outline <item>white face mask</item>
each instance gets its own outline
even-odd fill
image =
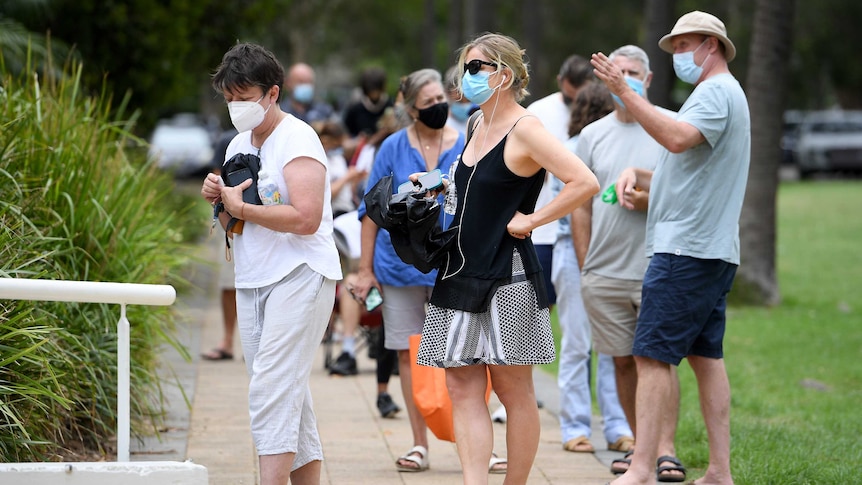
[[[265,109],[258,103],[267,95],[263,95],[258,101],[233,101],[228,103],[229,114],[232,122],[238,132],[243,132],[252,130],[261,124],[264,120],[265,116],[272,104]]]

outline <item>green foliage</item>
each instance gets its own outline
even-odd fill
[[[724,353],[732,390],[732,464],[736,483],[851,483],[857,481],[851,464],[862,461],[857,439],[862,430],[857,404],[862,395],[862,369],[857,365],[862,347],[862,300],[858,293],[858,282],[862,280],[862,258],[856,242],[862,232],[862,220],[848,216],[862,204],[860,182],[787,183],[780,187],[778,210],[778,268],[784,301],[776,308],[735,307],[729,311]],[[677,448],[683,461],[702,473],[708,458],[695,381],[688,365],[680,366],[682,402]]]
[[[784,184],[780,187],[778,203],[778,270],[784,301],[775,308],[730,307],[725,342],[725,359],[732,390],[731,420],[732,468],[736,484],[777,484],[858,483],[854,464],[862,461],[858,441],[862,431],[862,422],[858,418],[858,404],[862,396],[862,368],[858,365],[862,352],[862,298],[859,293],[859,283],[862,279],[862,254],[857,247],[862,230],[862,219],[852,216],[862,205],[862,187],[858,181]],[[679,367],[681,387],[680,418],[676,441],[677,454],[690,471],[689,479],[702,475],[707,466],[708,454],[706,433],[700,412],[696,382],[687,362]]]
[[[37,32],[50,31],[53,36],[74,45],[88,65],[82,75],[84,88],[101,86],[105,81],[109,92],[130,93],[132,106],[142,109],[140,124],[147,133],[157,118],[179,111],[199,111],[201,89],[208,83],[208,75],[218,63],[224,51],[240,37],[237,26],[244,25],[243,5],[239,2],[223,2],[215,0],[174,0],[167,2],[156,0],[52,0],[43,14],[26,16],[23,20],[28,28]]]
[[[172,179],[131,156],[138,141],[129,134],[133,122],[122,120],[125,102],[114,108],[107,93],[91,98],[82,90],[82,65],[70,62],[61,78],[29,69],[17,77],[0,70],[0,277],[12,277],[184,285],[178,272],[189,258],[183,242],[190,238],[184,216],[190,201],[175,206]],[[0,304],[0,431],[0,461],[41,461],[62,454],[62,447],[73,445],[110,453],[108,444],[116,429],[116,326],[120,308],[108,305],[13,301]],[[179,346],[173,335],[176,322],[169,308],[130,306],[127,313],[132,326],[132,412],[139,432],[162,412],[160,383],[155,373],[159,349],[164,344]]]

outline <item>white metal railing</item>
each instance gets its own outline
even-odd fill
[[[130,440],[130,324],[126,317],[126,304],[164,306],[173,304],[176,298],[176,291],[171,285],[158,285],[123,283],[50,280],[9,278],[0,278],[0,299],[121,304],[121,315],[117,325],[118,338],[117,351],[118,358],[117,449],[117,462],[130,462],[129,444]]]

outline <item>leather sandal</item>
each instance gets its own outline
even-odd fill
[[[630,451],[634,448],[635,440],[632,436],[623,436],[611,444],[608,444],[608,450],[622,452],[626,453]]]
[[[428,451],[425,447],[418,445],[410,449],[407,453],[396,460],[396,467],[399,472],[421,472],[426,470],[429,468]],[[404,461],[413,462],[416,466],[405,465],[400,462]],[[419,456],[414,456],[418,454]]]
[[[595,453],[595,448],[586,436],[579,436],[568,441],[563,444],[563,448],[567,451],[573,452],[588,453]]]
[[[657,458],[656,467],[657,480],[660,482],[684,482],[686,478],[686,470],[678,458],[670,455],[664,455]],[[681,472],[681,474],[662,474],[665,472],[669,472],[671,471]],[[665,462],[673,464],[662,466],[660,464]]]
[[[489,468],[488,470],[490,474],[507,474],[507,459],[498,457],[495,453],[493,453],[489,463]],[[500,466],[502,465],[506,465],[506,467]]]

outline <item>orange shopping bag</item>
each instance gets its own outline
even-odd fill
[[[455,438],[452,413],[452,403],[447,391],[445,370],[441,368],[424,366],[417,363],[417,358],[421,335],[410,335],[409,345],[413,394],[413,398],[418,409],[424,418],[428,427],[438,439],[447,441],[455,442]],[[488,403],[492,387],[489,374],[485,399]]]

